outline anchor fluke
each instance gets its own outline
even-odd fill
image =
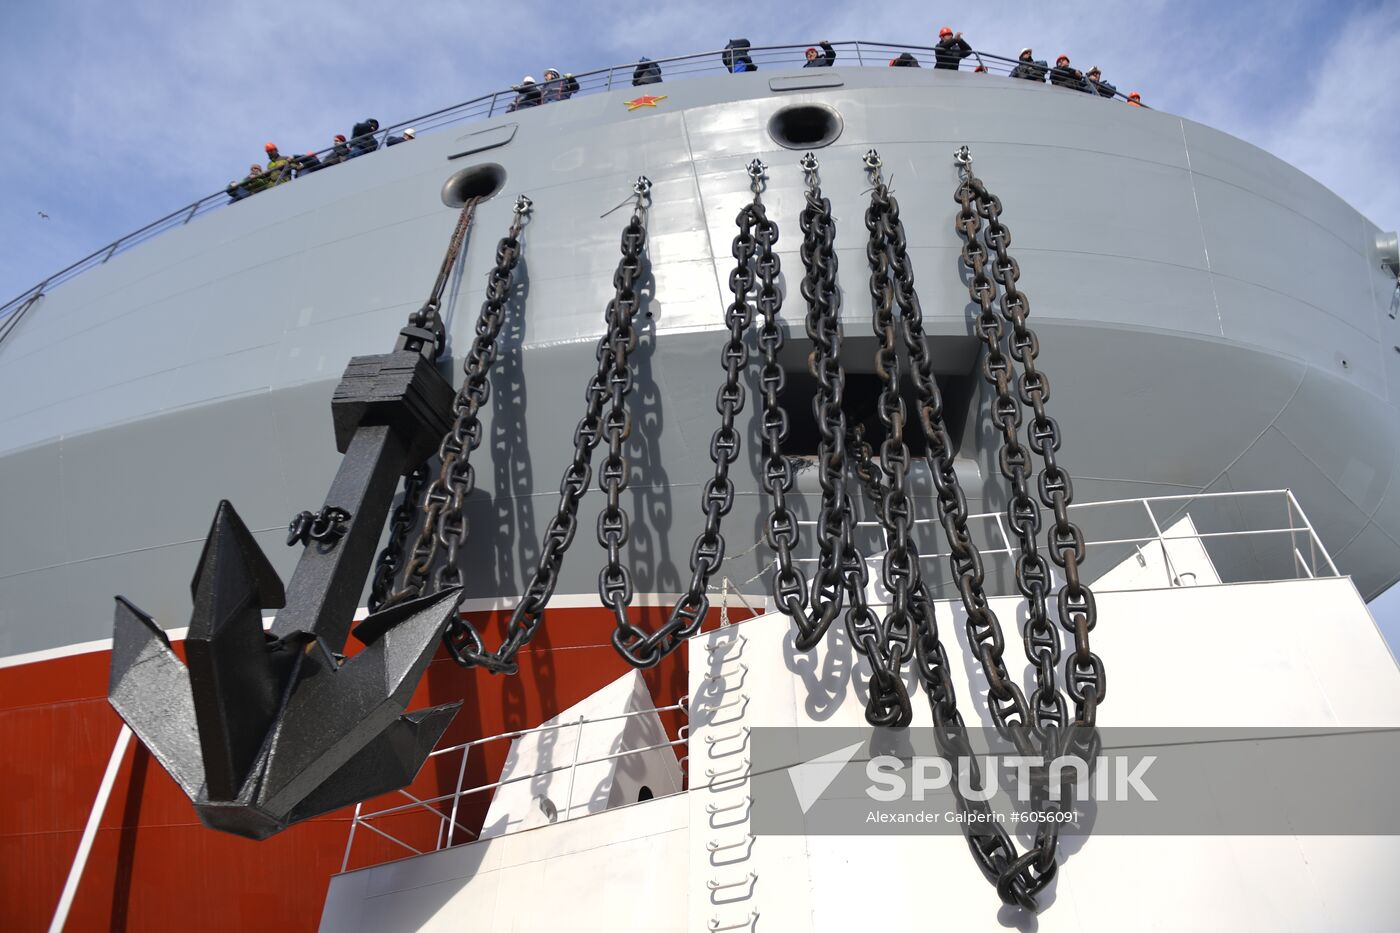
[[[399,720],[460,601],[460,588],[455,588],[401,605],[398,622],[345,664],[331,668],[323,654],[309,652],[304,663],[304,674],[295,693],[289,698],[275,739],[260,795],[272,809],[290,812],[368,744]]]
[[[192,799],[200,793],[205,781],[203,762],[188,672],[172,650],[167,636],[151,618],[123,597],[116,598],[113,649],[109,679],[109,701],[119,715]]]
[[[302,820],[399,789],[411,783],[461,706],[461,701],[405,714],[397,719],[299,804],[293,812],[293,821]]]
[[[303,632],[281,640],[263,632],[262,610],[281,598],[281,583],[235,510],[221,502],[192,585],[196,602],[186,645],[188,667],[180,663],[165,634],[150,617],[121,597],[117,599],[109,699],[113,706],[186,792],[206,826],[252,838],[263,839],[298,821],[410,784],[461,704],[449,704],[402,715],[462,597],[458,587],[400,605],[365,620],[376,637],[358,654],[345,661],[330,646]]]
[[[235,799],[278,712],[287,676],[296,655],[291,650],[270,651],[262,622],[263,609],[281,608],[285,601],[283,585],[245,524],[226,499],[219,504],[192,583],[193,611],[185,648],[209,796],[215,799]]]

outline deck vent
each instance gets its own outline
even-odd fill
[[[449,178],[442,189],[442,200],[448,207],[460,208],[471,198],[490,198],[501,190],[506,180],[506,172],[501,165],[494,163],[481,163],[458,171]]]
[[[839,137],[843,129],[842,117],[833,109],[824,105],[810,104],[797,104],[780,109],[769,119],[768,130],[770,137],[781,146],[790,149],[812,149],[827,146]]]
[[[1400,278],[1400,239],[1395,231],[1378,233],[1375,240],[1381,266],[1386,270]]]

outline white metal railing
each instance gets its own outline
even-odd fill
[[[1342,576],[1290,489],[1255,491],[1209,493],[1094,501],[1071,504],[1069,511],[1083,513],[1090,510],[1141,508],[1152,530],[1152,534],[1095,538],[1085,534],[1085,549],[1132,546],[1141,550],[1144,546],[1159,549],[1163,559],[1167,586],[1187,585],[1183,574],[1177,574],[1169,544],[1196,540],[1204,549],[1207,541],[1275,536],[1288,536],[1294,575],[1286,578],[1272,573],[1256,579],[1234,579],[1223,582],[1235,583]],[[1165,530],[1153,506],[1165,503],[1186,503],[1176,510],[1189,515],[1189,504],[1217,500],[1260,499],[1269,497],[1278,498],[1282,510],[1278,518],[1285,524],[1278,527],[1242,528],[1213,532]],[[968,523],[990,523],[995,527],[1000,547],[980,546],[981,556],[1014,556],[1016,551],[1007,534],[1004,512],[988,512],[968,516]],[[949,555],[946,550],[919,554],[921,563],[941,560]],[[857,527],[877,529],[883,537],[883,526],[877,521],[856,522]],[[914,526],[940,525],[936,517],[915,519]],[[816,563],[817,557],[794,558],[798,563]],[[801,520],[799,526],[816,527],[817,521]],[[866,559],[876,563],[882,554],[876,552]],[[1011,595],[988,592],[988,596]]]
[[[108,261],[114,256],[166,231],[186,225],[195,218],[232,203],[226,190],[220,190],[174,211],[106,245],[52,275],[0,306],[0,343],[18,326],[20,319],[52,288]],[[514,86],[378,129],[373,135],[380,149],[390,135],[412,125],[420,136],[435,129],[490,118],[507,112],[518,94]],[[909,52],[925,69],[935,63],[934,47],[860,40],[832,42],[838,53],[837,67],[884,67],[901,52]],[[699,75],[724,73],[723,48],[654,60],[662,70],[664,83]],[[630,86],[638,62],[627,62],[574,75],[580,86],[574,97],[606,92]],[[762,72],[775,67],[800,67],[805,64],[804,53],[809,43],[753,47],[746,51]],[[1013,58],[975,50],[967,68],[959,69],[968,74],[973,62],[991,75],[1007,76],[1019,63]],[[316,153],[320,157],[334,151],[330,146]],[[640,94],[656,85],[640,85]],[[1126,99],[1120,91],[1114,96]]]
[[[429,813],[439,821],[432,852],[478,838],[476,833],[458,820],[462,798],[545,775],[568,771],[568,790],[560,821],[572,819],[574,779],[578,767],[622,758],[685,744],[688,740],[688,726],[682,726],[676,739],[648,746],[620,750],[609,754],[580,760],[583,726],[673,711],[688,717],[688,697],[682,697],[676,704],[594,718],[580,717],[564,722],[499,734],[436,750],[431,753],[428,760],[459,754],[456,783],[452,792],[424,799],[403,790],[395,792],[410,802],[366,812],[363,801],[356,805],[342,862],[341,872],[348,870],[357,831],[362,828],[381,836],[415,855],[422,855],[424,851],[393,835],[372,821],[390,816],[417,811]],[[467,788],[463,787],[469,755],[472,749],[493,742],[565,729],[577,729],[572,759],[569,764],[543,768]]]

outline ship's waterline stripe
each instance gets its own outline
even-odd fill
[[[105,638],[0,658],[0,669],[112,649],[112,638]],[[520,597],[487,597],[464,599],[460,606],[462,613],[472,613],[513,609]],[[556,594],[550,601],[550,609],[604,608],[596,593]],[[660,593],[638,593],[631,604],[636,607],[673,606],[682,594]],[[164,630],[171,642],[185,640],[189,627]],[[362,606],[356,612],[354,620],[361,621],[369,614],[367,608]],[[264,628],[271,628],[275,615],[265,615],[263,619]],[[761,596],[748,596],[752,600],[760,600]]]

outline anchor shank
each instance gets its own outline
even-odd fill
[[[375,550],[399,480],[408,466],[408,449],[389,425],[361,427],[355,434],[325,499],[325,505],[343,509],[352,515],[346,535],[337,542],[311,541],[306,547],[287,586],[287,606],[278,613],[271,633],[284,638],[300,631],[315,635],[329,650],[340,653],[346,642],[361,592],[375,556]]]
[[[338,448],[345,454],[324,503],[349,513],[344,537],[309,541],[287,587],[287,606],[278,613],[271,634],[284,638],[302,632],[314,635],[327,649],[338,653],[344,648],[364,584],[369,574],[399,478],[431,455],[450,423],[453,388],[421,353],[396,351],[389,354],[352,358],[332,401]]]

